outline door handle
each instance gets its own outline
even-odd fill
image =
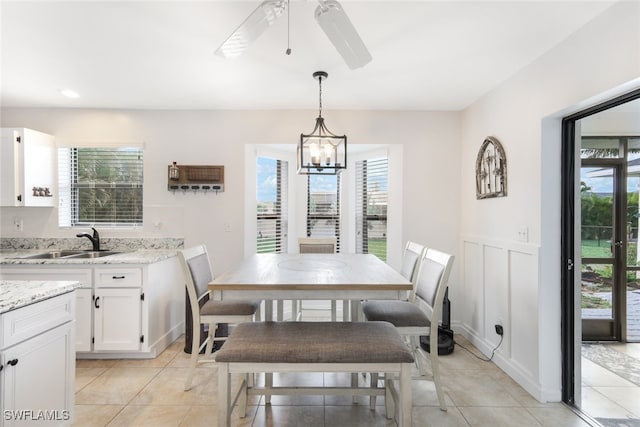
[[[94,306],[97,310],[98,309],[100,308],[99,303],[98,305],[99,299],[101,297],[96,297],[94,301]]]
[[[615,248],[619,248],[622,247],[622,241],[615,241],[610,244],[610,249],[612,254],[613,253]]]
[[[9,360],[7,363],[8,365],[13,366],[17,365],[17,364],[19,360],[17,358],[15,359]]]

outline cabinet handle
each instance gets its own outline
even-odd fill
[[[98,302],[100,297],[96,297],[94,301],[94,307],[97,309],[101,307],[98,304]]]
[[[125,276],[112,276],[112,279],[118,280],[121,279],[125,279]]]
[[[8,365],[13,366],[17,365],[18,361],[17,357],[16,359],[9,360],[7,363]]]

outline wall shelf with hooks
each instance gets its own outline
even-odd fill
[[[175,162],[168,166],[168,183],[167,187],[169,191],[185,191],[206,192],[210,191],[216,193],[224,191],[224,166],[218,165],[180,165]]]

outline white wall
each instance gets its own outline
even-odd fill
[[[562,116],[590,105],[609,94],[601,95],[640,76],[640,3],[622,2],[615,5],[497,88],[463,111],[461,157],[461,231],[462,279],[465,299],[461,329],[478,346],[488,353],[498,341],[492,325],[502,320],[505,326],[505,342],[496,355],[495,362],[541,401],[556,401],[561,399],[560,310],[560,120]],[[508,162],[508,196],[504,198],[475,200],[474,168],[477,151],[487,135],[497,137],[504,146]],[[529,242],[517,242],[517,230],[528,228]]]
[[[313,127],[316,112],[312,111],[157,111],[133,110],[33,109],[3,108],[0,122],[3,127],[28,127],[55,135],[57,141],[141,141],[145,143],[144,160],[144,226],[137,229],[103,229],[100,234],[105,237],[184,237],[186,247],[202,242],[207,244],[213,259],[215,272],[219,273],[239,262],[244,257],[245,145],[296,143],[300,133]],[[455,195],[460,183],[459,157],[460,113],[337,111],[326,111],[325,116],[330,129],[348,134],[350,144],[399,144],[403,145],[402,206],[397,216],[403,234],[394,252],[401,253],[405,240],[412,239],[453,252],[457,250],[459,201]],[[0,208],[1,237],[73,237],[77,231],[57,228],[57,209],[15,208]],[[213,164],[225,166],[225,192],[218,194],[167,192],[167,165],[174,161],[183,164]],[[12,225],[14,216],[24,219],[24,233],[14,232]],[[157,222],[162,223],[159,229],[153,225]]]

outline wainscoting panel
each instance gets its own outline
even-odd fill
[[[493,359],[495,363],[535,397],[539,399],[541,395],[539,372],[539,344],[538,315],[539,311],[538,290],[539,283],[538,246],[506,241],[498,241],[472,236],[463,236],[461,244],[461,285],[464,311],[459,313],[460,325],[455,328],[467,338],[488,357],[501,340],[495,331],[495,324],[502,324],[504,331],[504,338]]]

